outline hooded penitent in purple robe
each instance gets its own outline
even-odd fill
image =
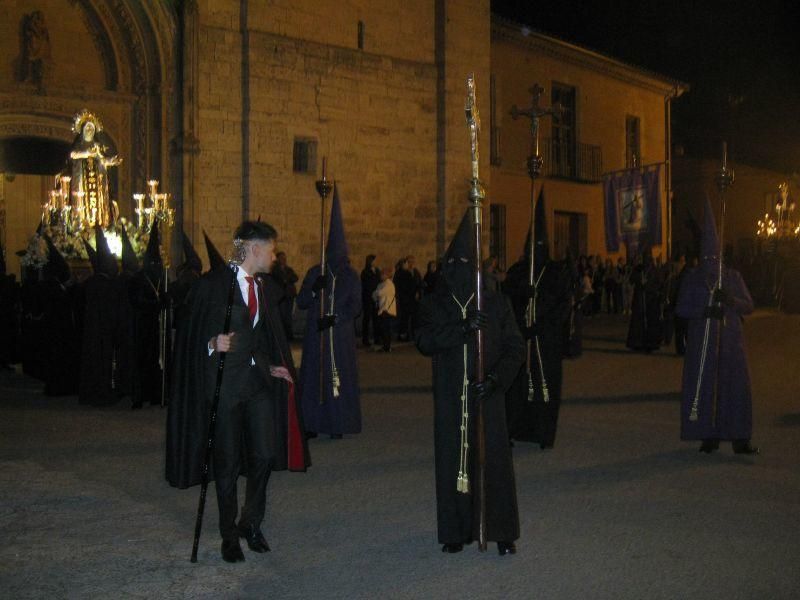
[[[750,382],[742,328],[742,316],[753,312],[753,301],[739,272],[729,268],[723,268],[722,286],[723,296],[721,318],[705,318],[712,311],[708,307],[713,304],[712,297],[717,284],[719,263],[719,245],[713,213],[707,199],[705,211],[700,265],[688,273],[681,285],[676,310],[678,316],[688,320],[688,340],[683,373],[681,416],[681,439],[686,440],[749,440],[752,432],[752,410]],[[696,405],[696,421],[691,418],[693,405]]]
[[[303,411],[306,431],[335,435],[361,433],[361,413],[357,366],[354,320],[361,311],[361,284],[359,276],[350,265],[338,192],[334,187],[329,234],[326,249],[326,284],[324,294],[325,314],[336,314],[335,324],[321,333],[318,329],[320,310],[320,296],[312,289],[320,273],[319,265],[312,267],[306,274],[296,301],[299,308],[307,311],[307,316],[300,373]],[[320,360],[323,368],[322,390],[320,390]],[[322,355],[320,356],[320,335],[322,335]]]

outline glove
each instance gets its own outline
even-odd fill
[[[537,336],[541,336],[543,332],[543,327],[538,323],[534,322],[531,327],[524,327],[521,332],[526,340],[530,340]]]
[[[723,318],[724,314],[723,307],[716,305],[712,306],[705,307],[704,312],[704,318],[708,318],[720,320]]]
[[[469,310],[466,318],[462,320],[461,325],[463,331],[465,335],[470,333],[479,329],[485,329],[488,325],[488,315],[485,311]]]
[[[312,286],[312,290],[314,294],[318,294],[320,290],[324,289],[326,286],[326,277],[322,275],[317,277]]]
[[[728,293],[724,290],[720,288],[714,290],[713,295],[713,303],[721,305],[726,304],[729,298]]]
[[[474,396],[477,402],[482,402],[491,397],[498,387],[498,383],[495,374],[490,374],[485,377],[484,381],[479,383],[473,381],[470,385],[473,390]]]
[[[337,317],[336,313],[332,315],[327,315],[318,320],[318,324],[317,327],[318,331],[323,331],[334,326],[336,322]]]

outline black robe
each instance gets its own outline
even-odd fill
[[[208,435],[208,423],[213,400],[219,358],[217,354],[208,355],[207,344],[213,336],[223,331],[228,296],[233,272],[226,268],[221,268],[203,275],[192,288],[187,298],[188,312],[177,328],[173,358],[166,447],[166,478],[173,487],[186,488],[200,483]],[[261,319],[255,328],[250,327],[247,309],[238,287],[234,289],[234,301],[231,320],[231,331],[237,332],[237,345],[254,343],[257,348],[257,363],[259,368],[268,369],[268,365],[285,366],[294,381],[298,381],[290,350],[277,314],[274,288],[260,276],[265,318]],[[268,391],[273,406],[272,433],[275,455],[272,470],[304,471],[311,463],[305,438],[299,390],[290,393],[291,386],[283,379],[272,377],[266,369],[264,375],[269,384]],[[242,373],[249,368],[249,356],[239,352],[231,352],[226,355],[220,398],[221,403],[235,399],[244,380]]]
[[[468,394],[469,417],[469,474],[472,493],[464,494],[456,491],[460,457],[461,398],[463,375],[463,344],[468,341],[468,377],[472,380],[475,352],[474,335],[465,336],[461,326],[461,311],[444,284],[435,293],[424,296],[420,304],[415,333],[415,342],[420,352],[433,358],[434,427],[436,474],[438,536],[440,543],[465,543],[478,538],[478,505],[473,500],[477,491],[477,447],[475,404],[471,388]],[[525,355],[525,344],[516,324],[508,299],[500,293],[485,290],[485,308],[489,318],[489,327],[484,330],[486,374],[493,373],[499,384],[493,395],[484,402],[486,505],[486,539],[492,541],[513,541],[519,537],[519,521],[513,464],[506,423],[504,395],[517,373]]]
[[[162,370],[159,362],[161,338],[160,327],[160,317],[162,310],[162,298],[160,277],[149,276],[145,270],[140,270],[131,280],[128,289],[128,302],[131,308],[131,316],[134,345],[134,378],[132,386],[132,401],[134,406],[140,406],[146,402],[152,405],[161,404],[162,388]]]
[[[134,274],[128,271],[123,271],[116,279],[118,316],[114,334],[116,354],[115,379],[115,387],[118,395],[123,396],[131,395],[136,378],[135,357],[137,348],[135,340],[134,321],[134,312],[130,300],[130,287]]]
[[[114,277],[101,273],[96,273],[88,278],[84,283],[83,334],[81,358],[79,395],[79,403],[94,405],[110,405],[118,400],[115,385],[113,367],[115,359],[115,332],[118,320],[118,288]]]
[[[571,274],[564,263],[548,260],[543,270],[537,274],[538,279],[536,299],[536,324],[541,333],[531,340],[530,369],[533,378],[534,398],[529,402],[529,391],[528,368],[523,364],[506,395],[506,412],[510,439],[534,442],[549,447],[554,444],[561,398],[563,342],[564,328],[568,321],[571,308]],[[511,300],[518,327],[526,328],[526,315],[528,303],[529,260],[517,262],[508,270],[504,288]],[[548,401],[544,401],[542,375],[548,391]]]
[[[635,268],[631,276],[631,282],[634,288],[629,329],[627,339],[627,347],[633,350],[649,352],[658,349],[663,339],[663,304],[664,300],[663,285],[663,279],[659,271],[653,266],[640,266]]]
[[[44,305],[44,326],[47,333],[47,342],[43,348],[48,367],[45,376],[45,395],[52,396],[72,395],[78,392],[81,347],[77,329],[77,323],[74,311],[76,286],[65,286],[54,279],[40,284]]]
[[[20,290],[13,276],[0,273],[0,339],[4,340],[0,345],[0,368],[16,363],[19,359],[18,348],[19,341],[20,305]]]
[[[46,379],[46,363],[47,359],[45,351],[46,343],[45,314],[45,297],[42,284],[36,280],[26,278],[21,287],[21,337],[20,348],[23,373],[31,377],[41,380]]]

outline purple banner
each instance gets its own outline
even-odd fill
[[[660,165],[647,168],[636,168],[608,175],[605,180],[605,217],[606,247],[608,252],[619,252],[621,242],[625,244],[629,255],[633,255],[643,248],[661,244],[661,208]]]

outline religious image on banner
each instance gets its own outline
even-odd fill
[[[661,214],[660,165],[648,168],[636,168],[609,174],[605,180],[605,210],[606,242],[607,252],[617,252],[620,248],[620,242],[625,244],[629,254],[634,254],[642,248],[661,244]]]

